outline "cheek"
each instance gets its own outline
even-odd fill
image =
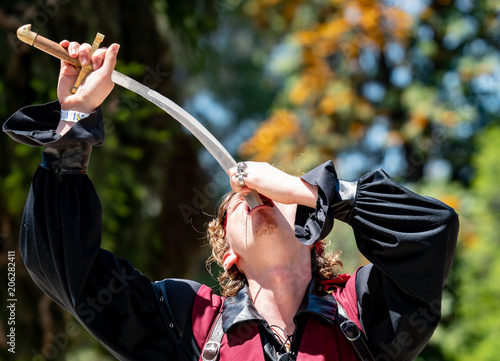
[[[231,252],[235,254],[240,255],[242,251],[242,247],[241,242],[238,242],[238,237],[235,237],[229,234],[227,235],[226,236],[226,242],[228,246],[228,248],[227,252]]]
[[[238,227],[235,221],[235,219],[233,219],[231,224],[226,228],[226,241],[230,248],[234,250],[237,250],[239,245],[237,240],[239,239],[238,234],[241,234],[241,231],[238,230]]]
[[[241,231],[241,218],[236,212],[232,212],[227,220],[226,229],[226,237],[229,238],[234,238],[234,235]]]

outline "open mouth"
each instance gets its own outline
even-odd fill
[[[259,193],[259,195],[262,201],[263,205],[258,206],[254,208],[251,211],[248,206],[247,204],[247,210],[248,214],[256,209],[266,206],[273,208],[275,205],[274,201],[271,199]]]
[[[264,205],[266,205],[272,208],[273,207],[275,206],[274,201],[267,197],[261,194],[259,194],[260,197]]]

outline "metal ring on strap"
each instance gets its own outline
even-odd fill
[[[213,361],[217,360],[219,353],[220,347],[220,343],[216,341],[208,341],[204,346],[202,354],[202,360],[205,361]]]
[[[342,331],[346,338],[350,341],[355,341],[361,337],[361,332],[360,330],[354,322],[350,320],[345,320],[347,321],[342,322],[340,326],[341,331]]]

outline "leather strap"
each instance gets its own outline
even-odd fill
[[[221,310],[218,314],[211,330],[208,338],[203,348],[202,353],[202,361],[214,361],[218,360],[222,339],[224,335],[222,324],[222,307]]]
[[[336,318],[342,332],[346,338],[352,345],[359,360],[362,361],[375,361],[366,343],[365,336],[361,330],[357,326],[354,322],[350,320],[345,310],[339,302],[337,302],[337,311]],[[222,326],[222,308],[215,320],[209,336],[203,348],[201,357],[203,361],[218,361],[220,349],[224,333]]]
[[[337,300],[337,307],[338,311],[336,315],[337,322],[339,323],[342,332],[346,338],[352,345],[359,360],[362,361],[374,361],[374,358],[371,353],[366,343],[365,335],[363,333],[354,322],[350,320],[347,313],[340,303]]]

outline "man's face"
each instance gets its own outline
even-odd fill
[[[234,194],[230,200],[226,215],[226,239],[232,251],[237,255],[239,259],[251,261],[255,257],[278,257],[277,252],[282,252],[282,249],[288,247],[298,247],[301,245],[295,237],[294,226],[295,221],[296,205],[283,204],[274,202],[268,198],[261,195],[264,205],[257,207],[250,211],[248,206],[241,194]]]

